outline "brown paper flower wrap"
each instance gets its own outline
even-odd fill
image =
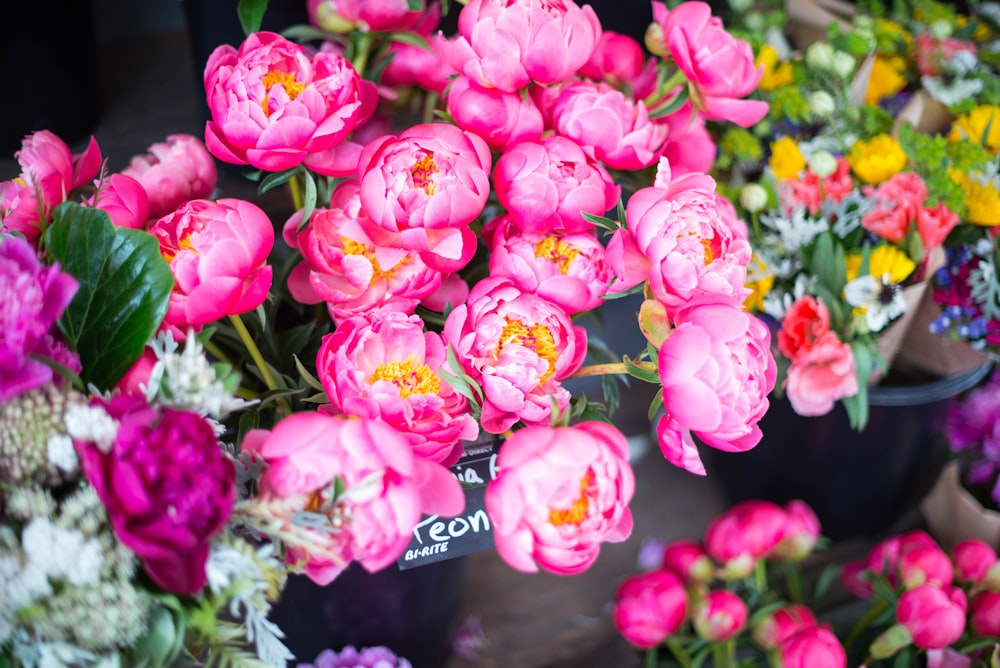
[[[944,546],[950,547],[963,540],[975,538],[986,542],[996,549],[1000,549],[1000,512],[984,508],[963,486],[960,479],[960,467],[958,461],[951,461],[944,467],[934,487],[922,502],[920,508],[931,532]]]

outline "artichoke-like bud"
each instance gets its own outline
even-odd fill
[[[67,408],[74,404],[84,404],[84,396],[74,391],[61,389],[53,382],[19,394],[0,406],[0,486],[23,486],[34,485],[55,486],[74,477],[79,472],[79,464],[72,440],[67,433],[64,416]]]

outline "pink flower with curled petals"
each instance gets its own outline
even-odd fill
[[[489,267],[491,276],[508,278],[522,291],[536,294],[563,308],[569,315],[593,309],[602,304],[613,274],[605,261],[605,249],[594,231],[571,233],[531,233],[519,231],[508,218],[502,217],[491,222],[497,224],[493,236]]]
[[[381,419],[396,428],[408,441],[417,455],[448,466],[454,464],[461,455],[464,441],[473,441],[478,435],[478,425],[469,413],[467,400],[441,379],[437,371],[447,365],[445,346],[439,334],[425,331],[421,318],[396,312],[388,312],[371,318],[353,317],[342,321],[334,332],[323,337],[317,357],[317,374],[330,400],[329,410],[368,419]]]
[[[578,75],[597,81],[601,81],[619,89],[637,80],[643,73],[647,66],[646,57],[641,45],[634,39],[628,35],[607,30],[603,31],[589,60],[576,71]]]
[[[614,626],[629,643],[643,649],[657,646],[680,628],[687,616],[688,596],[682,580],[670,570],[657,570],[629,577],[619,587],[615,596],[612,618]]]
[[[486,508],[494,527],[497,551],[508,565],[523,572],[535,572],[540,568],[556,574],[575,574],[585,570],[596,560],[602,542],[621,542],[630,536],[633,523],[628,506],[635,489],[634,475],[628,463],[628,446],[623,435],[609,424],[590,421],[566,427],[533,426],[515,431],[505,442],[497,458],[498,476],[488,484],[485,497]]]
[[[488,146],[480,137],[452,125],[435,123],[410,126],[398,136],[386,136],[372,141],[363,149],[358,166],[361,203],[369,219],[387,232],[399,236],[394,242],[397,247],[418,251],[426,264],[442,271],[457,271],[468,263],[476,249],[476,236],[467,225],[483,211],[490,191],[489,175],[492,159]]]
[[[590,231],[594,226],[580,214],[603,215],[617,204],[621,191],[605,168],[571,139],[556,134],[537,141],[520,142],[506,149],[497,160],[493,175],[495,190],[499,201],[520,229],[530,232],[571,232]]]
[[[442,54],[457,70],[483,88],[495,88],[507,92],[515,92],[533,82],[543,85],[555,84],[569,77],[588,60],[601,35],[601,25],[593,9],[586,5],[581,8],[572,0],[471,0],[460,12],[458,20],[458,36],[441,43]]]
[[[741,633],[747,624],[749,613],[746,603],[734,592],[724,589],[710,590],[702,597],[693,603],[691,614],[692,624],[698,636],[709,642],[723,642]]]
[[[443,98],[448,86],[457,75],[457,71],[443,57],[440,46],[441,35],[427,37],[427,48],[403,42],[392,42],[387,53],[392,59],[383,71],[381,81],[382,85],[393,87],[418,86],[423,89],[434,93]]]
[[[152,144],[145,154],[134,156],[122,173],[137,180],[146,191],[149,201],[149,217],[155,219],[170,213],[185,201],[209,198],[217,184],[217,172],[214,160],[201,140],[191,135],[174,134],[166,137],[165,141]]]
[[[976,594],[972,599],[969,606],[970,620],[975,634],[979,636],[991,636],[1000,637],[1000,592],[984,591]]]
[[[683,539],[673,541],[663,549],[662,562],[662,568],[675,572],[686,583],[708,583],[714,578],[715,564],[706,552],[702,544],[696,541]]]
[[[811,554],[821,535],[821,528],[819,520],[812,508],[801,499],[793,499],[786,504],[784,508],[786,520],[782,539],[773,552],[774,557],[780,559],[799,560],[803,559]]]
[[[787,516],[783,509],[775,503],[762,500],[748,500],[736,504],[717,516],[705,530],[704,546],[707,554],[722,566],[728,577],[742,578],[751,571],[758,560],[768,557],[784,538]]]
[[[675,328],[663,343],[659,352],[659,376],[663,388],[664,414],[656,426],[661,450],[667,459],[681,468],[703,475],[705,470],[697,451],[692,434],[711,447],[730,452],[746,451],[756,446],[762,436],[759,423],[769,405],[767,398],[776,381],[777,367],[770,349],[770,332],[762,322],[731,303],[692,303],[674,315]]]
[[[115,226],[133,229],[145,229],[146,224],[150,217],[150,209],[148,197],[145,189],[139,181],[132,177],[122,174],[112,174],[103,183],[97,182],[98,190],[95,196],[87,199],[84,204],[105,211]]]
[[[967,600],[963,591],[956,587],[942,587],[931,584],[924,584],[904,592],[900,597],[896,609],[897,622],[908,631],[914,645],[922,649],[942,649],[959,639],[965,629]]]
[[[854,356],[849,344],[841,341],[833,331],[827,331],[817,338],[811,347],[802,351],[793,360],[787,372],[785,387],[788,399],[797,414],[807,416],[824,415],[833,409],[834,404],[841,399],[855,395],[859,391]]]
[[[829,311],[823,301],[810,295],[804,295],[798,299],[787,309],[778,332],[777,343],[779,351],[790,360],[796,359],[800,354],[813,348],[819,339],[830,331],[830,318]]]
[[[206,125],[206,146],[217,159],[234,164],[249,164],[259,169],[277,172],[300,165],[308,155],[326,151],[343,142],[351,131],[375,109],[365,101],[374,101],[374,85],[361,79],[348,60],[338,54],[321,51],[310,57],[304,48],[275,33],[262,31],[249,35],[238,49],[226,44],[220,45],[210,56],[204,72],[204,82],[211,118]]]
[[[572,324],[569,316],[564,310],[539,296],[524,292],[508,279],[490,276],[474,285],[466,303],[456,307],[446,318],[443,333],[446,342],[453,347],[467,374],[479,383],[484,393],[481,421],[482,428],[489,433],[503,433],[520,420],[528,425],[549,424],[554,412],[563,412],[568,405],[570,393],[559,383],[580,367],[586,354],[588,336],[583,328]]]
[[[307,9],[311,23],[330,32],[346,32],[342,28],[353,26],[364,32],[408,31],[416,27],[424,18],[427,11],[422,1],[420,9],[411,9],[408,0],[308,0]]]
[[[926,251],[941,246],[948,235],[955,227],[959,221],[958,217],[942,200],[932,207],[923,206],[917,211],[916,222],[917,230]]]
[[[914,172],[900,172],[875,187],[866,189],[874,205],[873,209],[862,217],[862,226],[867,230],[893,243],[900,243],[909,231],[911,223],[917,221],[917,216],[928,196],[927,188],[922,178]]]
[[[190,326],[199,327],[229,315],[237,315],[258,308],[266,298],[271,286],[272,268],[266,262],[274,243],[274,233],[271,222],[262,209],[247,201],[231,198],[215,200],[192,200],[181,205],[175,212],[156,221],[148,229],[159,241],[161,253],[168,262],[175,281],[164,322],[166,326],[182,331]]]
[[[818,213],[823,202],[829,200],[840,202],[854,190],[850,165],[844,157],[837,157],[835,171],[821,180],[812,170],[807,170],[801,178],[793,178],[781,180],[779,190],[779,197],[783,207],[786,211],[790,211],[794,206],[799,205],[806,207],[810,213],[814,214]]]
[[[777,648],[793,635],[803,630],[817,626],[816,616],[808,606],[797,604],[788,604],[766,615],[754,624],[752,630],[752,636],[755,643],[766,650],[772,650]]]
[[[901,549],[897,563],[897,567],[900,580],[904,588],[909,589],[927,583],[939,586],[947,586],[952,583],[953,575],[953,565],[947,553],[935,543],[909,545]]]
[[[830,630],[821,626],[812,625],[801,630],[784,640],[778,647],[781,665],[787,668],[847,668],[847,658],[845,649],[835,634]]]
[[[955,578],[961,582],[979,583],[993,565],[997,563],[997,554],[993,547],[981,539],[966,539],[955,545],[951,551],[951,558],[955,568]]]
[[[454,516],[463,510],[464,498],[459,483],[443,466],[414,455],[405,438],[385,422],[332,416],[319,413],[296,413],[282,419],[271,431],[251,430],[241,444],[244,451],[256,453],[268,465],[259,482],[261,498],[285,500],[289,513],[309,507],[311,511],[324,514],[331,522],[329,530],[307,529],[329,549],[309,552],[296,544],[289,547],[285,562],[293,564],[303,561],[306,575],[319,585],[329,584],[354,559],[370,572],[378,571],[392,563],[405,548],[422,513]],[[333,499],[328,493],[336,478],[342,481],[346,492]]]
[[[544,129],[542,114],[530,97],[493,88],[481,88],[464,75],[458,75],[451,83],[445,94],[448,112],[458,127],[473,133],[485,140],[493,148],[499,150],[522,141],[535,141],[540,138]]]
[[[660,121],[668,126],[668,135],[660,154],[668,160],[672,173],[677,177],[692,173],[709,173],[715,161],[717,150],[715,141],[707,130],[704,118],[693,109],[689,102],[675,112],[664,117]]]

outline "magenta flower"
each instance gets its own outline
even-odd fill
[[[443,98],[446,89],[458,72],[443,58],[439,44],[440,37],[427,37],[428,47],[424,48],[409,43],[393,42],[388,49],[387,56],[391,55],[392,59],[382,72],[381,85],[393,87],[417,86],[423,89],[434,93]]]
[[[303,663],[296,664],[295,668],[412,668],[412,664],[406,659],[398,656],[389,648],[382,646],[366,647],[359,649],[349,645],[337,652],[329,649],[322,651],[311,664]]]
[[[303,47],[271,32],[256,32],[247,37],[238,50],[230,45],[221,45],[211,55],[205,69],[204,81],[208,105],[212,118],[206,125],[206,145],[215,158],[234,164],[249,164],[262,170],[279,171],[299,166],[307,155],[325,151],[342,142],[352,130],[370,114],[366,101],[370,94],[362,89],[373,84],[363,82],[348,60],[334,53],[318,52],[311,59]]]
[[[928,543],[908,546],[900,552],[897,565],[900,580],[904,588],[909,589],[927,583],[936,585],[941,587],[951,585],[953,578],[953,565],[949,556],[942,548],[935,543]]]
[[[365,32],[410,31],[423,19],[426,9],[410,10],[408,0],[308,0],[307,5],[310,21],[314,25],[332,32],[345,32],[351,27],[355,27]]]
[[[915,646],[924,649],[941,649],[956,641],[963,633],[966,620],[967,600],[963,591],[956,587],[941,587],[931,584],[924,584],[904,592],[899,599],[896,611],[897,622],[907,630]]]
[[[38,260],[36,252],[30,243],[16,236],[0,235],[0,404],[23,392],[50,382],[53,378],[53,369],[32,355],[51,357],[61,349],[49,334],[78,289],[78,281],[70,275],[61,271],[58,264],[46,267]],[[79,361],[67,365],[79,369]]]
[[[454,464],[461,455],[464,441],[473,441],[478,435],[478,425],[469,413],[467,400],[441,379],[436,370],[446,367],[446,350],[440,334],[425,331],[421,318],[396,312],[388,312],[371,318],[355,317],[342,321],[333,333],[324,336],[317,357],[317,373],[331,402],[329,407],[337,412],[369,419],[382,419],[402,433],[418,455],[447,466]]]
[[[620,91],[607,84],[599,82],[583,81],[564,87],[552,107],[553,122],[558,133],[573,140],[582,147],[592,150],[595,156],[610,168],[636,171],[654,164],[668,136],[668,126],[649,118],[648,111],[643,102],[630,99]]]
[[[594,80],[603,82],[620,89],[640,78],[646,68],[646,57],[641,45],[634,39],[627,35],[605,30],[603,31],[589,60],[578,69],[577,74]]]
[[[447,124],[436,123],[411,126],[397,137],[386,136],[369,143],[363,150],[358,167],[361,203],[368,217],[387,231],[399,234],[399,247],[419,251],[426,265],[442,271],[457,271],[468,263],[475,251],[477,237],[467,225],[483,211],[490,190],[489,177],[492,161],[488,145],[476,135]]]
[[[844,648],[834,633],[825,627],[814,625],[803,629],[784,640],[778,648],[781,664],[785,668],[847,668],[847,657]]]
[[[464,498],[457,479],[442,466],[414,455],[404,436],[382,421],[331,416],[320,413],[296,413],[281,420],[271,431],[253,430],[244,438],[243,449],[258,454],[268,465],[259,483],[261,497],[298,501],[300,507],[321,505],[328,497],[324,495],[337,477],[344,483],[345,491],[327,511],[331,524],[329,532],[316,536],[327,548],[322,551],[306,551],[300,546],[289,546],[286,561],[292,564],[303,562],[306,575],[320,585],[327,584],[339,575],[352,559],[371,572],[384,568],[397,558],[405,548],[422,513],[453,516],[462,511]],[[308,529],[316,534],[321,529]]]
[[[797,604],[788,604],[763,617],[753,625],[752,636],[755,643],[766,650],[770,651],[777,648],[798,632],[815,627],[817,623],[815,615],[808,606]]]
[[[704,474],[704,468],[691,435],[695,434],[707,445],[729,452],[751,450],[763,437],[758,423],[768,408],[768,396],[776,381],[776,364],[770,349],[770,332],[764,324],[738,307],[727,303],[705,303],[688,306],[675,316],[675,328],[663,344],[659,353],[659,376],[662,384],[665,413],[658,423],[657,429],[661,450],[670,462],[694,473]]]
[[[154,143],[147,149],[147,153],[134,156],[122,174],[136,179],[146,191],[149,201],[149,217],[155,219],[172,212],[183,203],[190,200],[209,198],[217,184],[217,170],[214,160],[201,140],[191,135],[183,134],[174,134],[166,137],[165,141]]]
[[[540,138],[544,129],[542,114],[530,97],[493,88],[482,88],[463,75],[457,75],[446,92],[447,109],[458,127],[473,133],[485,140],[492,148],[500,150],[523,141],[536,141]]]
[[[191,595],[198,593],[206,583],[205,567],[211,540],[227,524],[235,499],[233,462],[223,453],[212,426],[196,413],[158,408],[146,404],[140,395],[118,395],[100,406],[120,425],[113,444],[106,451],[93,442],[76,442],[83,472],[104,504],[116,535],[142,562],[146,572],[158,586],[173,593]]]
[[[561,413],[568,405],[570,393],[559,383],[579,368],[586,354],[587,336],[584,328],[573,325],[563,309],[536,295],[521,291],[508,279],[491,277],[481,281],[472,288],[467,302],[456,307],[448,316],[443,332],[446,342],[453,347],[467,374],[479,383],[484,393],[481,421],[483,429],[491,433],[503,433],[519,420],[528,425],[548,424],[552,417],[553,405]]]
[[[961,582],[979,583],[986,575],[990,568],[996,564],[998,557],[993,547],[984,541],[977,539],[966,539],[955,545],[950,552],[955,572],[955,578]]]
[[[803,559],[811,554],[821,535],[821,526],[818,518],[813,509],[803,501],[798,499],[793,499],[784,506],[786,520],[782,539],[773,552],[773,556],[780,559],[799,560]]]
[[[95,181],[98,191],[95,195],[85,201],[85,205],[105,211],[115,226],[133,229],[145,229],[146,224],[150,217],[150,208],[147,192],[138,180],[124,174],[113,174],[103,181]]]
[[[695,106],[707,120],[729,121],[748,128],[763,118],[768,109],[767,102],[741,99],[753,92],[763,75],[763,67],[756,67],[752,49],[749,43],[735,38],[725,31],[720,18],[711,15],[711,6],[703,2],[693,1],[679,4],[670,11],[663,2],[653,2],[653,19],[666,43],[666,49],[654,49],[663,53],[668,50],[674,62],[687,78],[692,100]]]
[[[26,136],[19,151],[15,153],[22,170],[18,179],[0,183],[0,232],[18,232],[34,243],[48,222],[55,207],[68,199],[71,191],[93,180],[100,168],[102,158],[98,145],[92,136],[84,152],[74,155],[64,141],[46,129]]]
[[[524,292],[535,293],[572,314],[592,309],[602,304],[613,275],[605,260],[605,249],[593,230],[570,233],[520,232],[506,216],[490,222],[497,225],[492,234],[492,246],[489,265],[491,276],[508,278]]]
[[[612,613],[613,624],[626,641],[637,647],[645,649],[657,646],[678,630],[687,617],[688,597],[683,581],[671,571],[662,569],[633,576],[625,580],[619,587],[616,593]]]
[[[580,214],[603,215],[615,207],[622,192],[605,168],[571,139],[556,134],[537,141],[526,141],[510,146],[498,159],[492,175],[498,200],[521,230],[538,233],[591,231],[594,226]]]
[[[708,583],[715,577],[715,565],[700,542],[686,539],[673,540],[663,549],[661,567],[676,573],[686,584],[697,583]]]
[[[989,636],[1000,637],[1000,592],[984,591],[975,595],[972,599],[969,606],[970,620],[974,631],[977,636]]]
[[[784,538],[787,516],[783,509],[773,502],[761,500],[748,500],[736,504],[716,517],[706,529],[704,541],[706,553],[734,577],[742,577],[750,573],[758,560],[768,557]]]
[[[601,35],[600,22],[592,8],[586,5],[581,8],[572,0],[472,0],[460,12],[458,22],[458,36],[441,44],[444,57],[458,70],[481,87],[516,92],[531,82],[547,85],[563,81],[588,61]]]
[[[303,261],[294,268],[289,277],[289,287],[293,298],[302,303],[325,302],[334,320],[339,321],[357,315],[388,311],[411,313],[422,299],[434,293],[441,285],[442,273],[425,265],[419,252],[398,247],[398,237],[375,225],[361,209],[360,186],[355,179],[340,184],[333,194],[331,208],[315,210],[309,224],[302,232],[297,233],[301,218],[301,211],[292,216],[284,227],[283,235],[287,244],[303,253]]]
[[[668,128],[668,136],[660,155],[668,160],[673,176],[678,177],[694,173],[709,173],[712,169],[717,153],[717,148],[714,140],[707,130],[704,118],[688,102],[675,112],[660,119]]]
[[[266,262],[274,242],[273,228],[267,215],[256,205],[240,199],[223,198],[215,201],[195,200],[184,203],[173,213],[153,223],[148,230],[159,240],[161,252],[168,261],[175,280],[164,322],[168,326],[181,329],[191,326],[199,327],[228,315],[237,315],[257,308],[266,298],[271,285],[272,269]]]
[[[741,633],[746,626],[749,614],[746,603],[734,592],[724,589],[710,590],[694,603],[691,610],[691,618],[692,624],[698,636],[710,642],[723,642]]]
[[[497,460],[499,475],[487,485],[485,500],[487,512],[493,523],[497,551],[508,565],[523,572],[535,572],[540,568],[556,574],[574,574],[584,571],[597,559],[601,542],[621,542],[630,536],[633,522],[628,506],[634,493],[634,476],[628,462],[628,446],[623,435],[611,425],[600,422],[584,422],[570,427],[529,427],[516,431],[505,441]]]

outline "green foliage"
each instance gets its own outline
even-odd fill
[[[237,12],[240,23],[245,35],[249,36],[252,33],[259,31],[263,17],[268,5],[268,0],[239,0],[237,7]]]

